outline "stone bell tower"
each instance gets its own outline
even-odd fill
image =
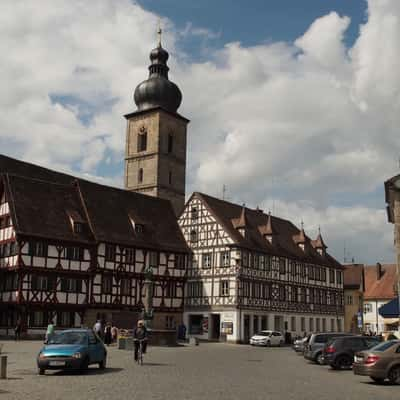
[[[125,160],[125,189],[170,200],[177,216],[183,211],[185,200],[185,190],[187,125],[189,120],[176,113],[182,101],[182,95],[180,89],[167,78],[169,69],[167,65],[169,54],[161,45],[161,29],[158,30],[159,42],[157,47],[150,52],[149,78],[138,85],[135,90],[134,99],[138,110],[124,116],[127,120],[127,126]]]

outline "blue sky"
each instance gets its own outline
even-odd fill
[[[209,43],[209,46],[222,47],[225,43],[239,41],[245,46],[252,46],[267,41],[292,41],[303,34],[311,23],[317,18],[334,11],[341,15],[348,15],[351,19],[351,24],[345,35],[346,43],[351,46],[358,34],[360,24],[366,22],[366,11],[367,5],[365,0],[227,0],[203,0],[195,1],[173,0],[137,0],[139,4],[151,11],[168,18],[174,22],[178,28],[184,29],[187,23],[191,22],[194,26],[206,28],[219,35]],[[198,43],[192,38],[185,43],[180,43],[193,58],[202,57],[198,52]]]

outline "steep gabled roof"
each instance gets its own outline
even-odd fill
[[[364,272],[364,264],[348,264],[344,266],[344,277],[343,281],[345,289],[356,289],[361,290],[365,287]]]
[[[203,193],[196,192],[192,195],[200,199],[218,222],[222,225],[233,241],[238,246],[257,251],[264,252],[274,255],[280,255],[299,260],[316,264],[330,266],[337,268],[342,268],[341,264],[328,254],[321,256],[312,246],[307,253],[303,252],[296,243],[293,238],[301,233],[299,229],[289,221],[284,219],[273,216],[269,216],[259,210],[255,210],[246,208],[245,212],[246,218],[246,237],[244,237],[236,230],[232,221],[239,220],[243,212],[243,207],[239,205],[212,197]],[[275,233],[275,240],[273,244],[269,243],[260,231],[260,227],[268,226],[268,219],[270,219],[271,228]]]
[[[11,209],[16,233],[22,235],[41,237],[50,239],[77,242],[94,242],[94,237],[88,228],[79,233],[74,233],[68,213],[72,212],[81,216],[81,222],[89,222],[83,217],[85,214],[78,192],[73,184],[68,184],[49,182],[8,174],[4,176],[10,195]]]
[[[397,282],[396,265],[394,264],[382,264],[381,267],[382,274],[379,280],[377,274],[377,265],[365,266],[365,288],[364,299],[393,299],[396,295],[395,290],[395,286]]]
[[[190,252],[180,229],[169,201],[95,183],[0,155],[0,174],[5,185],[17,234],[69,241],[92,242],[102,241],[118,244],[171,251]],[[80,233],[74,233],[70,218],[71,214],[87,223],[87,229]],[[144,226],[143,232],[134,232],[131,218]]]

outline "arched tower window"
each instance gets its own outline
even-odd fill
[[[138,152],[146,151],[147,149],[147,131],[145,127],[141,127],[138,134]]]
[[[138,172],[138,183],[142,183],[143,181],[143,170],[141,167]]]

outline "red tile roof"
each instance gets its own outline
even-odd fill
[[[364,264],[349,264],[344,266],[344,289],[357,289],[361,290],[365,286],[364,275]]]
[[[239,221],[243,213],[243,206],[229,202],[201,193],[196,192],[192,195],[202,200],[209,211],[224,228],[237,246],[273,255],[284,256],[304,262],[314,263],[312,264],[329,266],[342,269],[342,265],[335,259],[327,253],[320,255],[312,245],[310,239],[304,234],[306,252],[304,251],[294,242],[294,237],[302,233],[300,230],[288,220],[268,215],[258,210],[245,208],[246,226],[246,236],[244,237],[239,233],[233,221]],[[266,239],[260,231],[261,227],[268,226],[268,220],[274,232],[274,240],[272,244]]]
[[[365,266],[365,288],[364,299],[393,299],[396,295],[395,290],[395,286],[397,282],[396,265],[394,264],[381,264],[381,271],[382,273],[379,280],[378,278],[378,270],[379,264],[377,265]]]

